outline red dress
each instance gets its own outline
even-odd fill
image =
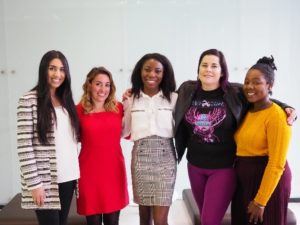
[[[79,157],[80,172],[79,187],[79,197],[77,200],[77,213],[83,215],[90,215],[108,213],[114,212],[120,210],[125,207],[128,203],[127,179],[124,159],[120,143],[122,125],[123,107],[121,103],[118,103],[119,113],[109,112],[104,112],[84,114],[83,108],[81,104],[77,105],[77,110],[80,122],[81,150]]]

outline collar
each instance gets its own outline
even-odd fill
[[[164,98],[164,96],[162,91],[161,89],[158,93],[153,96],[152,95],[152,99],[154,96],[154,98],[159,97]],[[150,96],[146,94],[141,90],[141,94],[140,92],[141,97],[150,98],[151,98]]]

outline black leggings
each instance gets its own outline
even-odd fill
[[[116,212],[104,214],[100,214],[88,216],[86,216],[87,225],[101,225],[103,221],[104,225],[118,225],[119,223],[119,219],[120,211],[116,211]]]
[[[59,188],[59,195],[61,206],[61,210],[53,210],[49,209],[45,210],[35,210],[39,224],[40,225],[67,225],[67,220],[73,195],[76,185],[76,180],[75,180],[67,182],[61,183],[58,184]]]

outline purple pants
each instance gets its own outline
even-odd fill
[[[233,168],[211,169],[203,169],[192,165],[188,162],[188,171],[191,187],[194,197],[199,209],[200,215],[200,220],[202,225],[221,225],[223,218],[235,191],[236,183],[236,176],[235,172]]]

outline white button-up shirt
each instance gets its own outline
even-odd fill
[[[163,95],[162,91],[151,97],[142,92],[141,93],[139,98],[133,98],[133,96],[123,102],[124,107],[123,128],[122,136],[127,138],[130,134],[130,139],[134,141],[150,136],[155,135],[162,137],[171,138],[174,136],[174,126],[173,111],[174,111],[177,98],[177,93],[171,93],[171,102],[168,101]]]

